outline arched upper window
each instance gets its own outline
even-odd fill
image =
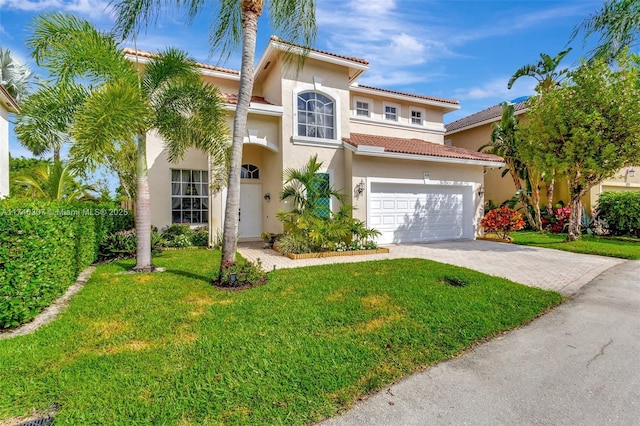
[[[298,136],[303,136],[315,138],[330,139],[335,139],[335,104],[332,99],[322,94],[315,92],[304,92],[299,94],[297,99],[298,121]]]
[[[260,179],[259,170],[260,169],[256,166],[251,164],[243,164],[241,167],[241,179]]]

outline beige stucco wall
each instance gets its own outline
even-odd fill
[[[350,132],[402,138],[417,138],[441,144],[445,141],[443,137],[445,129],[443,123],[443,113],[441,109],[415,103],[411,103],[396,99],[388,98],[381,96],[351,92],[350,97]],[[384,105],[391,105],[399,108],[398,121],[384,120]],[[369,117],[356,116],[356,101],[364,101],[370,104],[371,113]],[[412,109],[421,110],[424,122],[423,126],[411,124],[411,113]]]
[[[473,226],[477,237],[482,230],[478,225],[483,213],[483,199],[476,194],[483,181],[483,167],[458,164],[443,163],[424,161],[393,159],[376,157],[353,155],[351,186],[352,190],[362,179],[370,188],[369,181],[372,178],[403,179],[418,181],[424,181],[425,173],[428,173],[429,181],[438,181],[455,182],[459,184],[469,184],[473,189]],[[367,221],[367,205],[368,189],[361,196],[353,198],[354,212],[354,217],[364,221]]]
[[[171,225],[171,169],[208,170],[208,158],[206,154],[201,151],[193,149],[188,149],[183,160],[175,163],[170,163],[167,158],[167,153],[162,140],[155,132],[149,132],[147,139],[147,156],[151,202],[151,219],[152,225],[156,226],[160,229],[167,226]]]
[[[0,103],[0,198],[9,196],[9,124],[8,117],[9,113],[2,103]]]

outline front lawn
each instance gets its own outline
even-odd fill
[[[89,282],[57,320],[32,335],[0,341],[0,421],[58,404],[57,424],[178,424],[182,425],[310,423],[340,412],[357,400],[403,376],[460,353],[475,342],[521,325],[562,301],[560,294],[531,288],[469,270],[425,260],[405,259],[324,266],[274,271],[267,285],[243,291],[225,291],[209,286],[220,260],[220,252],[201,250],[169,251],[154,260],[167,271],[153,274],[122,274],[134,264],[132,260],[99,266]]]
[[[510,234],[515,244],[542,247],[555,249],[584,254],[589,254],[636,260],[640,259],[640,242],[604,237],[589,236],[585,235],[581,237],[578,241],[566,242],[566,234],[541,233],[530,231],[523,231]]]

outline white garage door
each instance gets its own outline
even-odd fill
[[[471,238],[471,217],[469,204],[472,195],[470,187],[379,183],[372,183],[369,199],[368,225],[380,231],[382,235],[378,238],[378,243],[404,243]]]

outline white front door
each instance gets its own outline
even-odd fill
[[[259,238],[262,231],[261,216],[261,205],[262,195],[261,184],[241,184],[240,195],[240,203],[239,220],[238,237],[241,239],[252,239]]]

